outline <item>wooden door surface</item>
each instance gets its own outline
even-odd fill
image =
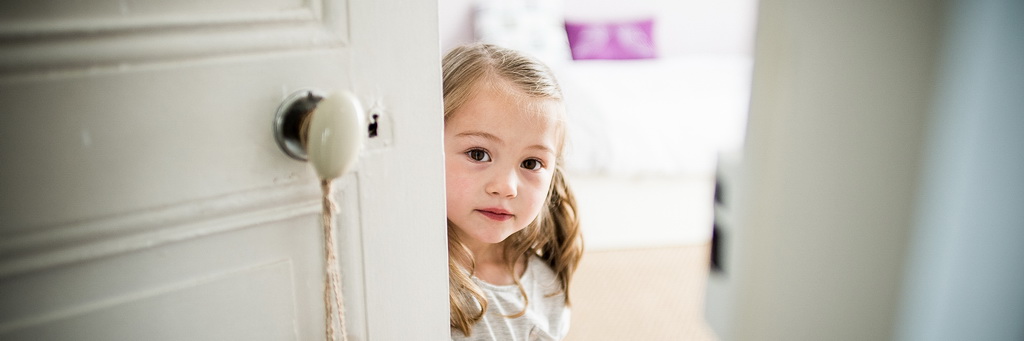
[[[324,338],[323,259],[319,184],[310,165],[288,158],[275,143],[271,125],[276,108],[287,95],[304,88],[352,91],[378,119],[378,136],[368,140],[355,171],[335,181],[339,211],[336,229],[349,337],[353,340],[404,340],[448,338],[448,315],[439,56],[435,2],[404,0],[115,1],[99,0],[86,2],[42,1],[6,1],[0,4],[0,218],[0,339],[7,340],[306,340]]]

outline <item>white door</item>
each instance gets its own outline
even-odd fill
[[[309,164],[288,158],[276,145],[271,127],[275,109],[286,96],[299,89],[350,90],[380,117],[378,136],[369,140],[355,172],[335,181],[340,212],[336,228],[349,337],[353,340],[435,340],[449,337],[439,56],[435,2],[410,0],[249,0],[209,1],[99,0],[83,2],[49,1],[0,2],[0,255],[0,340],[315,340],[324,338],[323,257],[319,185]]]

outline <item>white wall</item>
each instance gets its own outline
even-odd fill
[[[756,0],[646,0],[630,1],[608,0],[565,0],[566,19],[598,19],[611,20],[653,16],[655,20],[655,41],[658,46],[660,55],[669,58],[686,54],[751,54],[756,10]]]
[[[931,128],[912,246],[903,293],[899,340],[1024,340],[1024,156],[1024,67],[1024,24],[1024,3],[1015,0],[981,1],[955,1],[950,10],[936,99],[935,119]]]
[[[455,46],[473,41],[473,6],[474,0],[438,0],[439,22],[439,32],[441,47],[441,52],[444,53]]]
[[[916,182],[933,81],[932,66],[938,42],[937,28],[941,13],[930,0],[914,0],[894,2],[824,2],[793,0],[761,0],[747,136],[736,196],[734,232],[724,236],[724,272],[713,274],[709,280],[707,306],[709,322],[723,340],[885,340],[892,339],[909,228],[913,216]]]
[[[1020,340],[1024,338],[1024,117],[1024,24],[1024,3],[1014,0],[972,1],[822,2],[795,0],[762,0],[749,124],[737,209],[738,225],[725,241],[724,272],[712,275],[708,288],[708,320],[723,340]]]
[[[603,0],[565,0],[565,18],[583,20],[601,20],[630,19],[655,15],[655,39],[661,55],[667,57],[696,53],[709,54],[750,54],[757,0],[723,0],[711,1],[689,0],[649,0],[627,1]],[[472,11],[474,0],[439,0],[441,50],[446,51],[456,45],[473,41]]]

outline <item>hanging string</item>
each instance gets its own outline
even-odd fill
[[[346,341],[347,337],[344,313],[344,304],[341,289],[341,280],[336,257],[334,229],[334,215],[337,209],[333,199],[332,190],[332,181],[321,179],[323,209],[322,222],[324,235],[325,273],[325,281],[324,294],[326,333],[327,340],[335,341],[334,311],[337,312],[340,329],[340,340]]]

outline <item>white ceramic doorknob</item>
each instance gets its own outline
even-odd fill
[[[357,97],[349,91],[339,91],[325,95],[312,90],[305,90],[296,93],[286,99],[279,108],[275,120],[275,136],[280,147],[291,157],[301,160],[308,159],[321,179],[330,180],[341,176],[353,168],[357,160],[365,138],[367,127],[364,122],[364,112]]]
[[[363,117],[363,110],[358,100],[350,91],[338,91],[325,97],[311,114],[307,142],[308,157],[320,178],[329,180],[339,177],[353,168],[363,144],[366,128]]]

